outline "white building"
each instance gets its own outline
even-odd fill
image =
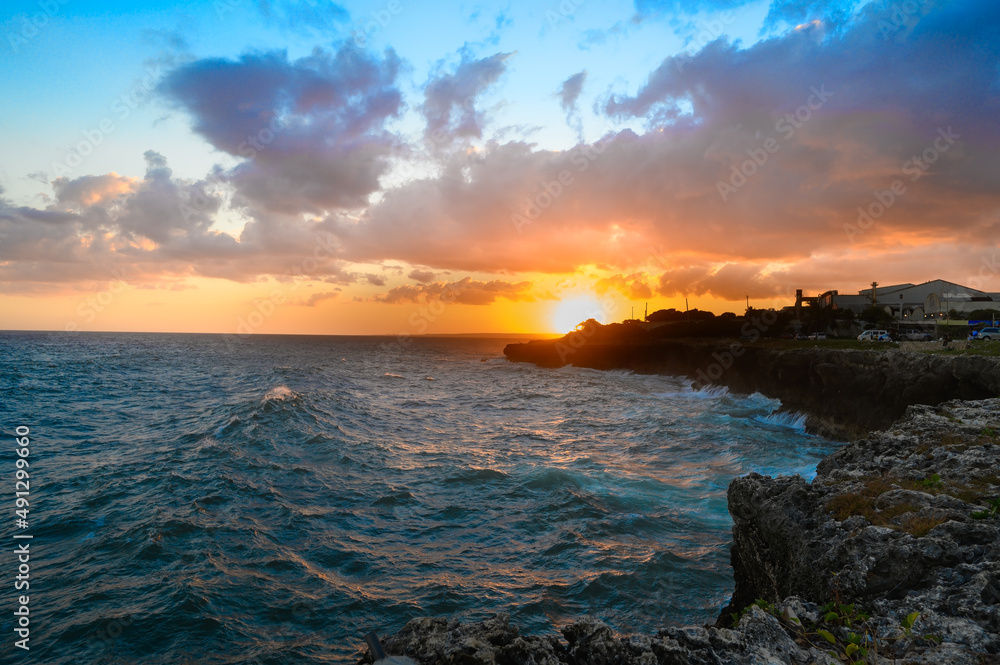
[[[910,283],[885,286],[880,285],[859,291],[857,295],[841,295],[836,291],[829,291],[818,296],[817,304],[823,307],[831,306],[835,309],[849,309],[857,314],[875,304],[882,307],[896,319],[920,321],[945,317],[952,309],[960,314],[982,309],[1000,310],[1000,293],[989,293],[944,280],[938,279],[915,285]]]

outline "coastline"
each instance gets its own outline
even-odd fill
[[[727,496],[734,523],[731,561],[736,590],[714,626],[666,627],[652,635],[619,635],[601,621],[586,616],[560,629],[563,636],[522,636],[504,613],[482,622],[463,624],[448,618],[416,618],[384,641],[387,653],[408,656],[420,663],[532,663],[543,664],[670,663],[840,663],[848,657],[859,663],[938,663],[984,665],[1000,662],[1000,424],[1000,364],[994,357],[938,356],[900,351],[765,348],[730,340],[661,340],[654,343],[582,343],[573,347],[563,338],[506,347],[507,358],[552,367],[565,365],[689,376],[702,388],[702,375],[737,392],[758,392],[780,399],[787,409],[806,412],[811,430],[854,440],[820,462],[811,484],[796,476],[774,478],[752,474],[732,480]]]
[[[575,333],[556,340],[543,340],[507,345],[503,351],[510,361],[532,363],[545,367],[576,366],[602,370],[625,369],[637,372],[685,376],[693,380],[696,389],[718,384],[740,394],[758,392],[781,401],[784,411],[805,413],[807,431],[847,441],[887,427],[903,416],[909,406],[917,404],[931,405],[954,399],[977,400],[1000,396],[1000,358],[993,356],[947,355],[892,349],[872,350],[824,348],[822,342],[811,347],[782,348],[736,339],[713,339],[603,340],[598,336]]]

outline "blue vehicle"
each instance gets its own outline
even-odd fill
[[[1000,328],[992,327],[988,327],[977,331],[972,331],[971,339],[978,340],[993,340],[1000,339]]]

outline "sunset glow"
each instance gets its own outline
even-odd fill
[[[552,318],[553,324],[553,331],[559,333],[566,333],[571,331],[581,323],[592,318],[601,323],[608,323],[605,306],[596,299],[588,297],[577,297],[567,299],[560,302],[555,306]]]
[[[983,2],[923,3],[904,17],[891,2],[765,3],[706,1],[689,7],[660,1],[466,6],[439,2],[432,11],[358,3],[196,3],[182,11],[165,2],[131,8],[118,19],[100,1],[73,0],[29,31],[37,3],[8,3],[0,16],[7,38],[4,126],[0,173],[0,327],[21,329],[404,334],[564,329],[579,324],[566,301],[585,291],[614,306],[617,321],[637,310],[690,306],[717,312],[788,305],[797,288],[808,294],[938,278],[994,289],[1000,189],[997,185],[997,5]],[[874,84],[856,72],[878,72]]]

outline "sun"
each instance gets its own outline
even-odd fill
[[[605,323],[605,310],[601,303],[594,298],[582,296],[563,300],[555,306],[552,316],[553,329],[560,333],[567,333],[571,331],[580,323],[592,318],[601,323]]]

